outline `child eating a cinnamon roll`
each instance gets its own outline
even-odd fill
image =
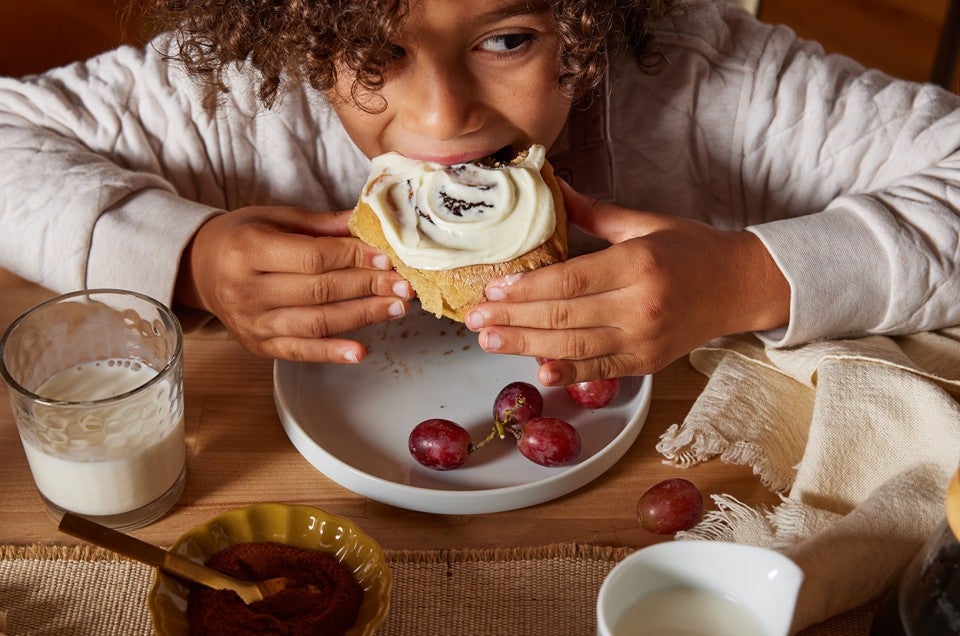
[[[654,372],[715,336],[753,331],[773,346],[786,347],[820,338],[922,331],[960,323],[960,112],[955,94],[863,69],[725,2],[570,0],[446,0],[226,2],[154,0],[148,3],[168,30],[142,49],[126,47],[36,77],[0,79],[0,266],[59,291],[80,287],[125,287],[214,315],[254,354],[301,360],[357,363],[366,355],[362,345],[339,334],[405,314],[413,292],[382,251],[348,235],[347,221],[374,158],[388,152],[446,167],[539,144],[559,177],[567,215],[581,233],[566,261],[490,280],[484,300],[466,311],[464,321],[486,351],[544,358],[538,377],[545,385]]]

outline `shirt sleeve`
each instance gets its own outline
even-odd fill
[[[218,181],[218,156],[209,140],[214,121],[197,115],[196,91],[166,63],[156,48],[137,49],[124,47],[90,60],[21,79],[0,78],[0,249],[0,266],[58,292],[88,287],[119,287],[140,291],[170,303],[181,251],[202,222],[223,208],[223,191]]]
[[[821,338],[873,334],[898,335],[960,324],[960,98],[933,85],[902,81],[862,67],[849,59],[825,54],[818,45],[797,39],[787,28],[759,29],[751,82],[745,82],[736,124],[741,131],[742,159],[739,170],[747,218],[764,219],[747,227],[762,240],[788,279],[792,294],[789,326],[758,335],[773,346],[790,346]]]

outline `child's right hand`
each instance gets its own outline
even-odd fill
[[[350,212],[321,213],[294,207],[257,206],[239,209],[210,219],[199,229],[182,256],[174,299],[180,304],[214,313],[245,348],[257,355],[303,361],[352,363],[361,361],[366,353],[361,343],[332,336],[357,328],[401,316],[407,311],[412,288],[393,270],[386,255],[350,236],[347,226]]]

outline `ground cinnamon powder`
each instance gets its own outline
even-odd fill
[[[235,592],[195,587],[189,592],[187,614],[191,634],[210,636],[220,634],[228,635],[332,636],[344,634],[355,622],[364,593],[350,571],[333,554],[269,542],[236,544],[214,555],[207,563],[210,567],[244,580],[255,580],[284,576],[293,579],[292,586],[265,599],[247,605]]]

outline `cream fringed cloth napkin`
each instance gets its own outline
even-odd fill
[[[686,467],[718,456],[721,461],[751,466],[764,484],[782,496],[780,505],[756,510],[723,493],[712,497],[716,507],[692,530],[678,534],[677,539],[720,539],[779,549],[795,560],[805,573],[793,627],[796,631],[863,604],[882,593],[944,518],[944,490],[960,460],[960,327],[902,337],[879,337],[813,343],[790,350],[769,349],[751,335],[714,340],[690,355],[691,364],[710,379],[681,426],[673,425],[663,434],[657,448],[670,463]]]

